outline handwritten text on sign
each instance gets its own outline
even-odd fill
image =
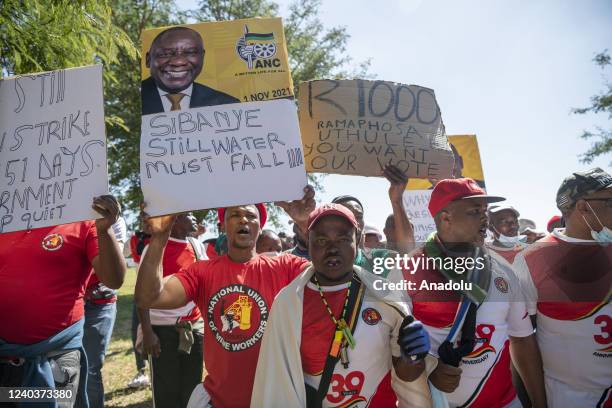
[[[303,195],[302,189],[307,184],[295,105],[291,100],[279,100],[223,105],[142,116],[141,157],[141,181],[148,214],[159,215],[198,209],[212,208],[243,204],[297,199]]]
[[[98,214],[91,209],[92,197],[108,193],[107,178],[106,147],[102,89],[102,65],[48,72],[11,78],[0,81],[0,233],[56,225],[97,218]]]
[[[406,190],[403,194],[404,207],[408,216],[412,223],[414,228],[414,238],[417,245],[424,243],[432,232],[436,231],[435,222],[429,211],[428,207],[432,191],[433,190]]]
[[[381,81],[349,80],[318,80],[302,83],[299,90],[300,122],[307,171],[370,176],[381,176],[385,165],[394,164],[407,173],[409,177],[424,178],[446,178],[451,175],[453,158],[445,133],[440,111],[432,89],[411,85],[404,85]]]

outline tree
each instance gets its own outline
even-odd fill
[[[585,139],[595,139],[589,150],[580,156],[583,163],[591,163],[597,157],[612,152],[612,129],[604,129],[603,127],[597,126],[595,131],[584,131],[580,138]],[[585,108],[576,108],[572,109],[572,113],[576,114],[597,113],[608,112],[608,119],[612,118],[612,83],[605,80],[605,90],[599,94],[591,97],[591,105]],[[607,49],[593,57],[593,61],[604,70],[607,66],[612,64],[611,58]],[[612,162],[609,164],[612,166]]]
[[[123,121],[112,126],[108,129],[109,144],[109,164],[110,180],[116,192],[122,194],[124,205],[136,212],[142,199],[139,170],[140,104],[140,59],[121,52],[119,62],[110,67],[119,80],[106,89],[106,112],[122,117]],[[299,0],[291,5],[289,15],[285,20],[285,31],[294,84],[310,79],[328,77],[345,77],[352,74],[347,69],[352,61],[346,54],[346,45],[349,37],[344,28],[324,28],[318,16],[320,0]],[[177,24],[187,21],[212,21],[274,16],[278,15],[278,4],[269,0],[213,0],[201,1],[198,9],[181,13],[171,1],[165,0],[132,2],[127,0],[113,0],[113,21],[115,25],[125,31],[133,41],[137,42],[144,28]],[[276,208],[271,208],[271,222],[278,225],[278,213]],[[360,65],[353,75],[364,75],[367,69],[367,63]],[[310,182],[320,191],[321,186],[318,178],[310,177]],[[215,217],[211,213],[209,221]]]
[[[139,162],[139,148],[141,117],[141,109],[140,86],[141,82],[140,61],[140,53],[120,52],[117,63],[110,64],[109,68],[116,80],[105,87],[105,110],[107,114],[119,116],[123,121],[111,124],[107,129],[110,185],[113,192],[121,198],[124,207],[133,213],[137,212],[143,199],[140,187]],[[114,25],[124,31],[135,44],[139,44],[142,31],[148,28],[180,24],[185,21],[185,17],[171,0],[111,0],[113,13],[112,18]]]
[[[113,71],[108,70],[108,66],[117,62],[120,52],[135,59],[137,53],[133,43],[124,31],[112,24],[111,11],[108,1],[76,1],[60,0],[51,2],[42,0],[4,0],[0,9],[0,77],[60,69],[99,63],[105,64],[104,77],[105,87],[117,80]],[[106,123],[110,125],[122,123],[122,119],[115,114],[106,115]]]

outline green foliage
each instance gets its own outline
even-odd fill
[[[114,25],[111,16],[111,8],[108,1],[77,1],[57,0],[53,1],[35,0],[4,0],[0,9],[0,77],[75,67],[97,63],[102,63],[106,67],[118,61],[118,56],[121,52],[135,59],[137,52],[133,43],[124,31]],[[104,69],[104,85],[108,86],[118,81],[112,70]],[[117,115],[109,114],[106,118],[107,125],[124,126],[123,119]]]
[[[188,22],[277,16],[279,8],[276,2],[269,0],[202,0],[197,10],[181,12],[172,0],[103,0],[97,1],[75,0],[3,0],[0,7],[0,76],[19,74],[79,66],[95,63],[104,63],[104,90],[108,145],[110,188],[121,200],[124,208],[133,214],[137,213],[142,199],[139,171],[139,146],[141,117],[140,94],[140,54],[134,44],[139,44],[142,31],[148,28],[173,25]],[[319,18],[320,0],[296,0],[291,6],[284,22],[290,63],[294,84],[317,78],[366,76],[368,63],[363,63],[353,72],[347,70],[352,61],[346,54],[346,45],[349,38],[345,28],[339,27],[324,28]],[[269,205],[271,223],[278,226],[279,209]],[[309,181],[317,190],[321,191],[321,176],[311,176]],[[215,224],[216,211],[210,211],[207,216]],[[205,216],[205,212],[198,212],[199,217]]]
[[[596,157],[608,154],[612,152],[612,129],[606,129],[597,125],[594,131],[584,131],[580,138],[590,140],[594,140],[589,150],[580,156],[583,163],[591,163]],[[591,105],[584,108],[576,108],[572,109],[572,113],[576,114],[597,113],[608,113],[608,119],[612,118],[612,84],[606,79],[604,84],[606,89],[599,94],[591,97]],[[607,49],[593,57],[593,61],[604,70],[608,65],[612,65],[611,58]]]
[[[141,82],[140,61],[140,53],[135,54],[120,52],[117,63],[111,64],[108,68],[117,80],[105,86],[105,114],[120,117],[123,122],[108,124],[107,129],[110,187],[116,195],[121,197],[124,207],[133,213],[137,213],[143,199],[140,187],[139,164],[139,149],[141,114],[140,86]],[[112,19],[115,26],[124,31],[135,44],[139,44],[142,31],[149,28],[179,24],[185,22],[185,15],[181,13],[172,0],[147,0],[141,1],[119,0],[110,0],[113,12]]]

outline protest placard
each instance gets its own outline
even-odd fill
[[[454,157],[453,178],[469,177],[474,179],[481,187],[485,188],[484,174],[476,135],[449,135],[448,138]],[[407,186],[407,190],[423,190],[431,188],[432,184],[431,181],[424,179],[411,179]],[[437,178],[431,177],[432,182]]]
[[[211,208],[251,203],[287,200],[301,197],[307,180],[304,168],[295,104],[291,100],[284,99],[273,101],[242,103],[199,108],[143,116],[141,144],[141,179],[143,192],[147,203],[147,212],[152,216],[203,208]]]
[[[157,28],[144,31],[142,38],[142,84],[141,91],[143,115],[172,110],[173,102],[169,99],[180,98],[175,104],[175,110],[229,103],[263,101],[294,96],[281,18],[257,18],[250,19],[203,23]]]
[[[433,218],[428,210],[428,206],[432,190],[406,190],[403,195],[403,201],[405,210],[413,226],[415,243],[419,244],[425,242],[429,235],[436,230],[435,224]]]
[[[98,214],[91,209],[92,198],[108,192],[105,131],[102,86],[102,65],[92,66],[26,75],[0,80],[0,233],[64,224],[72,222],[98,218]]]
[[[307,181],[286,48],[281,18],[266,18],[204,23],[147,30],[143,36],[142,86],[141,183],[149,215],[155,215],[241,204],[295,199],[301,197]]]
[[[404,207],[414,227],[415,242],[420,243],[425,241],[431,232],[436,230],[435,224],[433,218],[429,212],[428,206],[433,186],[430,181],[419,179],[410,179],[405,191],[403,195]],[[453,178],[469,177],[474,179],[481,187],[485,188],[484,178],[480,156],[478,148],[477,139],[475,135],[449,135],[448,139],[455,157],[453,171]]]
[[[445,133],[440,111],[433,90],[415,85],[405,85],[382,81],[350,80],[318,80],[302,83],[299,90],[300,122],[307,171],[368,176],[381,176],[385,165],[394,164],[411,177],[422,178],[445,178],[451,175],[453,157]]]

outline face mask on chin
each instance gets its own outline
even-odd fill
[[[280,255],[280,253],[279,252],[271,251],[269,252],[263,252],[258,255],[260,255],[270,257],[275,257]]]
[[[602,228],[599,232],[594,230],[586,220],[585,216],[582,216],[585,222],[591,231],[591,235],[596,242],[601,243],[612,243],[612,230],[606,226],[603,225],[595,212],[587,201],[587,204],[594,215],[597,221],[602,227]]]
[[[503,246],[509,248],[525,243],[528,237],[524,235],[508,236],[505,235],[496,230],[495,231],[499,236],[496,240]]]

